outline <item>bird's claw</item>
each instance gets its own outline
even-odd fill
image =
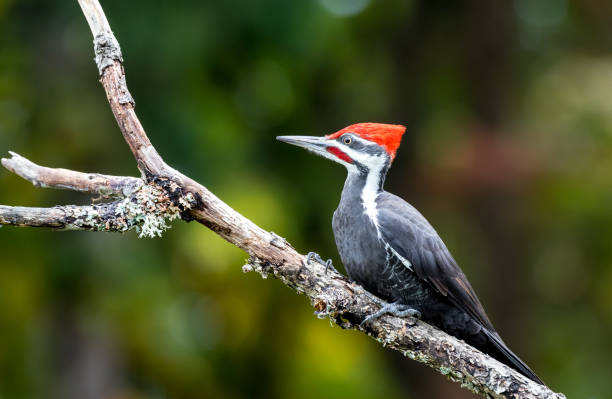
[[[314,252],[309,252],[306,257],[306,264],[310,265],[313,260],[314,260],[321,264],[325,266],[325,273],[327,274],[329,270],[331,270],[335,272],[337,272],[337,271],[333,265],[331,258],[326,261],[323,260],[320,255]]]
[[[377,319],[386,314],[390,314],[397,317],[402,318],[408,316],[419,319],[421,318],[421,313],[417,310],[407,305],[394,302],[396,303],[388,303],[384,305],[380,310],[366,317],[360,324],[361,327],[370,321]]]

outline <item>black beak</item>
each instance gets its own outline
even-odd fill
[[[277,136],[276,139],[283,142],[297,146],[302,147],[313,152],[322,154],[325,153],[327,145],[327,140],[325,137],[309,136]]]

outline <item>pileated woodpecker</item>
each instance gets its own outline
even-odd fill
[[[494,328],[466,277],[430,223],[412,206],[401,198],[383,190],[384,180],[394,158],[405,130],[404,126],[373,123],[358,123],[323,137],[299,136],[279,136],[278,140],[301,147],[345,166],[348,172],[338,208],[334,212],[332,226],[338,251],[349,277],[374,294],[388,302],[381,310],[367,317],[363,323],[388,313],[402,317],[409,315],[417,317],[464,341],[537,382],[543,384],[536,374],[506,346]],[[311,253],[308,257],[323,262],[317,254]]]

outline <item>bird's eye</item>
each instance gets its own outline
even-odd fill
[[[346,145],[350,145],[352,142],[352,138],[349,136],[345,136],[342,141]]]

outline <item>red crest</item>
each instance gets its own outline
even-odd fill
[[[346,133],[353,133],[364,139],[375,143],[385,148],[391,159],[393,160],[398,149],[403,135],[406,129],[403,125],[398,125],[375,123],[357,123],[349,126],[335,133],[325,136],[329,139],[335,139]]]

